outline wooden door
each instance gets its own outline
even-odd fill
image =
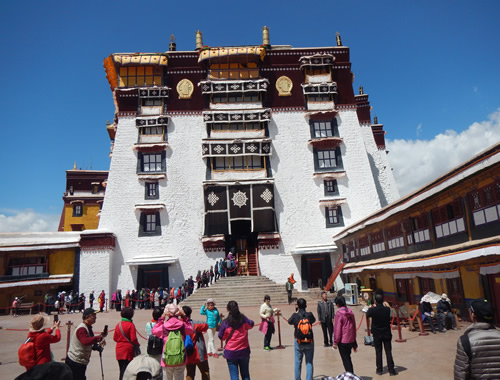
[[[408,302],[411,304],[413,303],[413,293],[411,283],[412,282],[408,279],[396,279],[397,301],[401,303]]]
[[[455,308],[459,310],[461,319],[466,320],[470,320],[469,316],[465,302],[462,284],[461,277],[446,279],[447,291],[447,295],[451,302],[452,308]]]
[[[429,292],[434,292],[435,294],[435,283],[433,278],[427,278],[419,277],[419,281],[421,296],[423,296]]]
[[[500,325],[500,273],[496,274],[492,274],[488,275],[489,284],[490,284],[491,297],[492,299],[488,301],[493,302],[493,306],[495,310],[495,319],[496,325]]]

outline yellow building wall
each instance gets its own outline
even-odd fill
[[[377,286],[385,292],[395,293],[396,292],[395,283],[392,274],[392,272],[378,272],[376,275]]]
[[[54,251],[50,253],[49,258],[49,272],[51,275],[58,274],[72,274],[74,270],[75,253],[75,249],[74,248],[68,249]]]
[[[73,217],[73,206],[68,204],[65,208],[64,231],[72,231],[71,224],[83,224],[84,226],[82,230],[94,229],[98,229],[99,219],[98,214],[100,210],[100,205],[87,205],[83,204],[83,215],[80,217]]]
[[[480,298],[484,297],[478,265],[465,265],[459,267],[462,280],[462,284],[464,292],[464,297],[469,299]]]

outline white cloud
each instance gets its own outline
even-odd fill
[[[469,128],[460,133],[453,130],[448,130],[436,136],[431,140],[387,140],[387,149],[391,152],[388,156],[401,196],[406,195],[428,183],[494,144],[500,142],[500,108],[490,116],[488,120],[473,123]]]
[[[44,232],[51,231],[56,232],[58,229],[60,215],[50,214],[44,214],[35,212],[33,209],[26,209],[22,210],[0,210],[0,232]]]

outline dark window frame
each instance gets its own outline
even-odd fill
[[[335,148],[321,149],[316,149],[318,148],[313,149],[315,171],[319,172],[330,171],[343,170],[343,165],[340,147]],[[326,152],[333,152],[334,157],[325,158],[321,158],[323,162],[334,159],[335,161],[335,166],[326,166],[320,167],[320,154]]]
[[[77,204],[73,204],[73,212],[72,216],[75,217],[82,217],[83,215],[83,203],[75,203]]]
[[[144,236],[161,236],[161,221],[159,212],[155,212],[143,211],[140,216],[139,237]]]
[[[332,207],[325,207],[326,227],[327,228],[341,227],[345,225],[344,224],[342,209],[340,205]],[[332,215],[330,215],[330,211],[332,211]],[[335,215],[333,215],[333,212],[335,212]]]
[[[161,152],[153,152],[149,153],[138,152],[138,156],[137,173],[140,174],[151,174],[166,173],[166,155],[165,150]],[[154,163],[156,163],[160,162],[160,170],[149,170],[145,171],[145,156],[151,156],[153,155],[157,155],[155,158]],[[160,161],[156,161],[158,155],[160,156]],[[147,165],[151,165],[153,164],[150,160]],[[155,169],[159,167],[156,166]]]
[[[327,196],[339,195],[339,193],[338,184],[336,179],[333,179],[329,180],[324,180],[324,195]]]
[[[158,181],[154,181],[156,182],[146,182],[145,185],[145,199],[159,199],[159,185]]]

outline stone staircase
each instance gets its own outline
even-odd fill
[[[265,294],[270,295],[273,306],[281,304],[288,304],[288,299],[286,290],[284,285],[276,283],[264,276],[235,276],[222,278],[208,288],[201,288],[197,290],[189,297],[180,304],[183,305],[188,305],[195,309],[200,307],[205,302],[207,298],[213,298],[216,302],[219,309],[224,308],[230,300],[234,300],[238,302],[239,306],[254,306],[261,305]],[[313,305],[320,299],[321,290],[319,288],[304,292],[298,292],[295,288],[293,291],[293,298],[305,298],[308,304]]]

